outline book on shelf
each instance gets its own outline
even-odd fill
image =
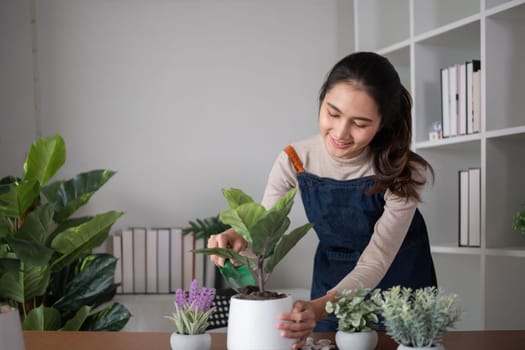
[[[449,74],[449,104],[450,102],[449,109],[449,122],[450,128],[448,136],[457,136],[458,106],[458,65],[454,65],[448,68]]]
[[[165,294],[170,293],[170,229],[166,228],[158,228],[157,231],[157,289],[158,293]]]
[[[198,282],[201,286],[205,285],[205,268],[206,260],[207,256],[203,254],[194,254],[194,277]],[[205,249],[205,238],[195,239],[195,249]]]
[[[183,264],[182,255],[182,229],[178,228],[171,228],[170,233],[170,290],[173,294],[178,288],[182,288],[182,262]]]
[[[146,293],[150,294],[154,294],[158,292],[157,287],[157,231],[154,229],[148,228],[146,234]]]
[[[116,292],[120,294],[122,291],[122,237],[119,235],[112,235],[112,253],[116,260],[116,264],[114,278],[114,283],[121,284],[117,288]]]
[[[480,73],[477,73],[478,77],[476,78],[476,82],[474,82],[474,72],[479,72],[480,68],[480,60],[472,60],[467,62],[466,63],[466,90],[467,94],[466,99],[467,99],[466,104],[467,128],[467,134],[479,132],[479,122],[474,123],[474,119],[479,117],[474,116],[475,105],[474,90],[476,90],[476,93],[480,93]],[[480,96],[477,97],[478,103],[479,103]],[[476,87],[473,85],[478,85]],[[476,124],[476,127],[473,125]]]
[[[191,283],[195,277],[195,255],[192,251],[195,247],[195,240],[193,234],[187,234],[183,236],[183,249],[182,254],[183,258],[182,271],[182,284],[184,290],[189,290]]]
[[[450,114],[449,101],[450,97],[449,90],[449,75],[448,68],[441,68],[441,89],[442,111],[442,120],[441,124],[442,130],[442,136],[447,138],[450,134]]]
[[[481,98],[481,71],[479,70],[474,72],[473,73],[473,103],[472,132],[475,133],[480,132],[481,128],[481,105],[482,107]]]
[[[469,221],[468,225],[469,229],[469,246],[479,247],[481,243],[481,172],[481,168],[469,168],[468,173],[469,177],[468,181],[469,211]]]
[[[458,172],[459,178],[459,242],[459,246],[468,246],[469,244],[469,204],[469,175],[468,170],[461,170]]]
[[[466,74],[466,63],[461,64],[457,65],[457,109],[457,135],[465,135],[467,132],[467,119],[466,110],[467,97]]]
[[[124,229],[119,232],[122,238],[122,293],[134,293],[134,288],[133,253],[133,234],[131,229]]]
[[[133,292],[139,294],[144,294],[146,291],[146,229],[142,227],[132,227],[133,238],[132,236],[133,244],[133,287]]]

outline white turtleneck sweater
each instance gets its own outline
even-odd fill
[[[407,200],[394,194],[387,190],[385,194],[385,205],[383,213],[376,223],[371,239],[358,261],[354,269],[331,290],[352,289],[357,288],[360,284],[368,288],[375,288],[379,283],[386,273],[395,257],[406,235],[416,209],[417,201],[413,199]],[[371,154],[367,149],[353,159],[341,159],[333,157],[326,151],[321,135],[317,135],[292,144],[306,172],[319,176],[340,180],[347,180],[359,178],[375,174]],[[297,173],[287,155],[283,150],[278,156],[270,172],[262,203],[266,208],[270,207],[291,188],[298,188]],[[424,173],[415,174],[419,181],[426,177]],[[419,186],[418,191],[421,195],[424,186]]]

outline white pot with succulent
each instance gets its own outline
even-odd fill
[[[224,189],[223,193],[229,205],[229,209],[222,212],[219,217],[223,223],[230,226],[249,243],[253,255],[249,256],[242,255],[228,248],[210,248],[197,250],[194,252],[220,256],[245,266],[251,273],[258,286],[254,288],[241,288],[238,295],[231,297],[228,322],[227,345],[228,350],[289,350],[296,340],[282,337],[277,327],[279,313],[291,311],[293,304],[293,300],[291,296],[274,291],[265,290],[265,284],[275,267],[282,259],[309,230],[313,225],[309,223],[296,228],[289,233],[285,234],[290,224],[289,213],[293,205],[293,198],[298,190],[292,189],[286,194],[270,209],[265,208],[239,189]]]
[[[208,319],[215,310],[211,305],[217,291],[213,288],[199,288],[197,280],[193,280],[189,291],[185,291],[181,289],[176,289],[175,300],[172,315],[166,317],[174,322],[176,331],[170,335],[170,345],[173,350],[185,349],[186,350],[208,350],[211,346],[211,335],[205,331],[208,327]]]
[[[379,293],[378,289],[372,291],[361,286],[352,291],[347,289],[339,291],[336,295],[336,301],[327,303],[325,308],[328,313],[334,313],[338,320],[338,329],[335,336],[336,343],[339,349],[344,350],[371,350],[375,348],[377,344],[378,338],[376,330],[379,321],[378,317],[379,309],[377,305],[369,298],[369,294],[373,295]]]
[[[18,310],[13,308],[8,305],[0,305],[0,349],[19,350],[24,350],[25,348],[20,318]]]
[[[447,293],[435,287],[429,287],[412,290],[411,288],[403,288],[398,285],[373,296],[374,302],[380,307],[387,333],[399,344],[398,350],[431,349],[444,350],[441,339],[448,328],[453,328],[462,313],[458,303],[458,295]]]

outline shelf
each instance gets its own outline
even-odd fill
[[[478,247],[460,247],[455,243],[446,244],[431,245],[431,253],[444,254],[450,254],[471,255],[479,255],[481,249]]]
[[[520,5],[524,3],[525,1],[521,0],[485,0],[486,4],[486,8],[485,13],[486,16],[490,16],[499,13]]]
[[[525,246],[523,247],[514,247],[500,248],[496,248],[486,249],[485,253],[489,256],[510,257],[512,257],[525,258]],[[515,233],[519,235],[518,231]]]
[[[525,126],[521,126],[519,127],[515,127],[497,130],[489,131],[487,131],[485,136],[488,139],[506,137],[510,137],[521,138],[525,140]]]
[[[479,133],[474,134],[464,135],[459,136],[446,138],[438,140],[427,141],[417,142],[415,147],[418,149],[424,149],[444,147],[451,145],[461,144],[476,141],[480,141],[481,137]]]
[[[461,21],[474,15],[479,14],[480,10],[480,0],[464,0],[460,1],[450,0],[419,0],[413,2],[415,16],[414,17],[414,34],[417,36],[423,33],[430,32],[438,28],[448,28],[450,24],[461,22]]]

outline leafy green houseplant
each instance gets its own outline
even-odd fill
[[[280,314],[292,310],[293,300],[291,296],[276,292],[266,290],[265,284],[275,267],[296,244],[314,225],[308,223],[294,229],[287,233],[290,223],[288,216],[293,205],[293,199],[297,191],[293,189],[278,200],[272,208],[267,209],[255,201],[241,190],[232,188],[222,190],[230,208],[220,213],[221,221],[232,228],[248,242],[253,254],[247,255],[240,254],[229,248],[208,248],[199,250],[195,252],[217,255],[227,259],[231,259],[249,270],[257,284],[257,290],[243,289],[240,294],[232,297],[230,301],[227,334],[227,349],[232,350],[259,350],[263,349],[284,350],[290,350],[295,339],[281,337],[280,333],[276,326]]]
[[[450,294],[434,287],[428,287],[414,290],[396,286],[373,296],[373,300],[379,305],[387,332],[394,340],[400,344],[400,348],[419,347],[417,348],[430,347],[442,348],[439,342],[447,329],[453,327],[458,320],[462,312],[458,302],[458,295]]]
[[[285,234],[290,224],[289,214],[293,205],[293,199],[297,191],[293,189],[279,199],[273,207],[267,210],[261,204],[257,203],[248,195],[239,189],[232,188],[222,190],[230,208],[220,213],[220,220],[226,225],[232,228],[246,240],[252,249],[253,256],[242,255],[229,248],[209,248],[196,250],[197,253],[211,254],[230,259],[247,267],[251,272],[257,283],[259,293],[266,293],[265,284],[276,266],[307,232],[312,228],[313,224],[308,223],[296,228],[289,233]]]
[[[369,350],[374,349],[377,344],[377,334],[376,330],[378,325],[380,310],[376,303],[374,303],[370,297],[380,293],[379,289],[372,290],[360,286],[354,290],[345,289],[337,292],[335,301],[328,301],[325,308],[328,313],[334,313],[338,320],[338,330],[335,337],[336,343],[339,349]]]
[[[92,195],[115,174],[109,170],[94,170],[79,174],[71,179],[49,182],[65,162],[67,152],[61,135],[39,138],[31,146],[27,154],[22,178],[8,176],[0,180],[0,300],[18,309],[25,329],[48,330],[119,330],[126,324],[131,315],[125,307],[117,303],[102,307],[114,297],[117,285],[112,282],[117,260],[110,254],[91,254],[91,250],[106,240],[113,223],[124,214],[115,210],[93,216],[71,217],[77,210],[89,201]]]
[[[514,229],[519,231],[523,234],[525,234],[525,205],[524,205],[522,210],[516,213],[516,214],[514,218],[513,227]]]

